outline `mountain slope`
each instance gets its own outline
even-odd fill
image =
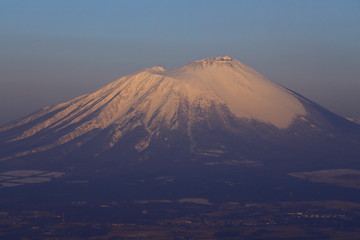
[[[308,100],[270,81],[263,76],[232,58],[224,56],[191,62],[173,71],[167,71],[161,67],[152,67],[121,78],[94,92],[74,99],[68,102],[45,108],[16,122],[10,123],[0,128],[1,160],[19,159],[41,159],[47,157],[56,158],[93,159],[113,159],[123,161],[130,159],[166,158],[175,154],[184,159],[201,158],[235,157],[243,159],[248,158],[258,160],[296,154],[316,144],[321,153],[329,146],[339,146],[338,142],[348,141],[351,149],[359,142],[359,126],[337,116],[320,107]]]

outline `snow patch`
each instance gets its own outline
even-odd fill
[[[135,149],[139,152],[140,152],[146,149],[149,145],[151,140],[150,137],[145,137],[147,138],[142,139],[135,145]]]

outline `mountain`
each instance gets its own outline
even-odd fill
[[[44,108],[26,117],[0,127],[0,239],[218,239],[357,239],[359,235],[360,203],[360,125],[339,116],[296,93],[276,84],[233,58],[224,56],[191,62],[175,70],[168,71],[161,67],[152,67],[121,78],[94,92],[54,106]]]
[[[191,62],[175,70],[168,71],[159,66],[145,69],[117,80],[92,93],[78,97],[70,101],[42,109],[17,121],[5,125],[0,128],[0,159],[4,167],[15,165],[25,167],[29,165],[42,168],[83,169],[115,168],[143,163],[155,169],[157,165],[163,166],[177,162],[200,162],[206,164],[219,164],[228,161],[234,161],[238,164],[247,164],[289,167],[310,166],[314,168],[325,165],[329,167],[356,165],[359,155],[360,137],[360,126],[334,114],[296,93],[276,84],[233,58],[225,56]]]

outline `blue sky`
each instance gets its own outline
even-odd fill
[[[143,0],[124,1],[120,0],[68,0],[60,1],[38,0],[0,0],[0,124],[16,119],[32,112],[43,106],[59,103],[92,91],[126,74],[151,66],[160,65],[170,69],[176,68],[190,61],[214,56],[227,55],[234,57],[263,74],[273,81],[298,92],[333,111],[344,116],[360,117],[360,30],[360,1],[304,0],[299,1],[281,0],[251,0],[247,1],[215,0],[183,0],[179,1]]]

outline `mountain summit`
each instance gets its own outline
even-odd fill
[[[321,147],[343,137],[346,131],[356,135],[359,131],[359,126],[331,113],[301,96],[278,85],[231,57],[223,56],[191,62],[175,70],[168,71],[159,66],[144,69],[133,74],[125,76],[92,93],[84,95],[67,102],[50,107],[46,107],[24,118],[0,127],[0,160],[21,159],[31,159],[35,162],[44,157],[58,158],[114,159],[119,162],[131,159],[143,160],[151,158],[165,158],[173,154],[182,153],[176,157],[190,159],[230,156],[240,158],[250,158],[258,160],[268,157],[282,147],[287,154],[290,149],[303,151],[299,144],[311,145],[316,142]]]

